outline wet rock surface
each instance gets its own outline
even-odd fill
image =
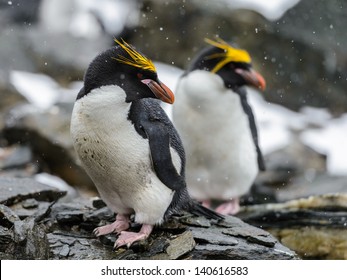
[[[264,229],[270,232],[279,240],[284,244],[299,254],[302,258],[325,259],[347,259],[347,194],[326,194],[328,195],[313,196],[296,200],[288,201],[284,203],[258,205],[245,207],[238,216],[248,223]]]
[[[38,108],[30,104],[20,105],[10,110],[6,116],[5,121],[6,125],[3,131],[3,136],[10,145],[20,144],[25,145],[31,149],[26,154],[32,153],[36,159],[43,163],[48,171],[57,175],[72,185],[80,186],[87,190],[95,191],[94,186],[82,167],[79,164],[73,148],[69,130],[70,121],[73,103],[58,104],[47,110]],[[20,159],[24,160],[23,151],[20,155]],[[19,153],[18,148],[15,152]],[[19,164],[18,160],[14,163]]]
[[[129,249],[120,248],[113,252],[113,245],[117,236],[113,234],[97,238],[91,233],[95,227],[114,221],[115,215],[107,207],[102,207],[101,202],[97,200],[78,198],[73,199],[68,202],[59,202],[62,192],[51,187],[38,183],[31,179],[22,179],[8,180],[0,177],[0,181],[4,189],[10,187],[11,191],[3,193],[2,202],[7,204],[0,204],[0,246],[2,259],[229,259],[233,258],[240,259],[297,259],[296,254],[279,243],[272,235],[265,231],[247,224],[235,217],[227,217],[221,221],[208,220],[204,218],[185,213],[179,216],[175,216],[162,226],[158,226],[147,240],[136,243]],[[139,225],[133,223],[130,230],[139,231]],[[258,251],[255,258],[254,251]],[[92,206],[96,204],[99,208]],[[30,188],[30,192],[25,187]]]

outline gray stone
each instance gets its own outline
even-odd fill
[[[54,201],[63,196],[64,192],[60,191],[55,188],[42,184],[30,178],[14,178],[0,177],[0,203],[7,205],[12,205],[16,203],[20,202],[29,198],[34,198],[41,201]]]
[[[38,203],[35,199],[29,198],[31,199],[28,199],[22,202],[22,204],[23,208],[28,209],[36,208],[38,207]]]
[[[62,225],[67,225],[71,226],[72,225],[76,225],[80,224],[83,220],[83,212],[79,210],[75,210],[71,211],[64,211],[57,214],[56,218],[58,223]]]
[[[188,225],[198,226],[207,228],[211,227],[211,223],[207,218],[203,217],[199,217],[198,219],[195,217],[189,217],[181,219],[181,222]]]
[[[14,235],[13,240],[13,252],[10,252],[13,254],[13,258],[18,259],[49,259],[49,248],[46,235],[44,226],[36,224],[33,218],[28,218],[23,221],[18,221],[14,223],[13,232]]]
[[[51,173],[57,174],[61,178],[71,185],[78,186],[82,190],[96,194],[95,188],[88,176],[80,165],[72,145],[69,128],[73,104],[61,104],[46,110],[41,110],[30,104],[18,106],[12,109],[6,117],[6,126],[4,130],[4,136],[10,144],[19,143],[29,145],[34,153],[36,158],[38,158],[47,166]]]
[[[250,206],[243,208],[239,215],[242,219],[249,223],[265,229],[270,232],[281,242],[286,246],[297,252],[302,258],[325,259],[347,259],[347,194],[329,194],[327,195],[313,196],[276,204],[269,204]]]
[[[7,228],[11,228],[14,224],[15,222],[20,221],[20,220],[16,213],[10,208],[2,204],[0,204],[0,225]]]
[[[65,244],[66,245],[63,245],[59,253],[59,256],[62,257],[67,257],[69,255],[70,251],[70,250],[69,246]]]
[[[163,250],[164,252],[149,257],[149,259],[159,259],[157,260],[164,259],[168,259],[173,260],[177,259],[190,252],[194,249],[195,245],[195,243],[192,232],[188,231],[187,231],[179,235],[171,237],[173,238],[168,242],[168,243]],[[165,243],[161,241],[160,243]]]
[[[214,228],[205,229],[195,228],[190,228],[193,234],[193,236],[197,241],[199,243],[205,243],[223,245],[237,245],[239,241],[235,238],[223,234],[222,230]]]
[[[4,158],[0,163],[0,168],[4,170],[5,169],[24,167],[28,164],[32,162],[32,153],[31,149],[27,146],[15,146],[17,147],[12,147],[9,152],[7,157]]]

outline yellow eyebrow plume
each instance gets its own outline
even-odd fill
[[[117,57],[111,57],[114,59],[122,63],[145,70],[150,70],[148,71],[156,72],[156,69],[152,61],[135,50],[132,46],[127,43],[122,39],[120,41],[116,39],[115,38],[115,42],[125,51],[126,51],[130,58],[120,55]]]
[[[248,52],[242,49],[238,49],[234,48],[226,42],[218,37],[216,42],[210,39],[206,38],[205,37],[205,42],[211,45],[224,50],[224,53],[219,53],[208,56],[206,59],[221,58],[221,59],[211,71],[213,73],[214,73],[218,72],[221,68],[227,64],[227,63],[232,62],[251,63],[251,58]]]

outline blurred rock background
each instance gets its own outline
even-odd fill
[[[66,200],[82,196],[86,198],[97,195],[93,184],[80,166],[73,149],[69,134],[69,122],[74,100],[81,86],[84,72],[95,55],[112,45],[114,37],[121,37],[134,45],[157,63],[161,79],[174,87],[178,77],[188,65],[198,51],[205,46],[204,39],[218,36],[248,50],[252,57],[254,66],[267,80],[267,91],[260,96],[258,92],[250,92],[250,98],[258,123],[261,145],[266,157],[267,171],[259,175],[251,194],[244,197],[244,204],[280,202],[312,195],[347,192],[347,91],[347,58],[345,28],[347,24],[346,5],[342,0],[323,1],[293,0],[280,0],[270,7],[261,1],[221,0],[210,1],[206,0],[102,0],[98,1],[66,0],[0,0],[0,177],[30,178],[68,193]]]

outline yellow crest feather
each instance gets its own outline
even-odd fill
[[[224,50],[224,53],[220,53],[211,55],[205,58],[207,59],[220,58],[221,58],[221,61],[217,63],[215,67],[210,72],[214,73],[218,72],[221,68],[227,64],[227,63],[232,62],[251,63],[251,58],[249,54],[246,50],[233,48],[233,47],[223,40],[219,38],[218,37],[216,42],[210,39],[206,38],[205,37],[205,42],[211,45]]]
[[[112,58],[122,63],[145,70],[150,70],[148,71],[156,72],[156,69],[152,61],[135,50],[132,46],[127,43],[122,39],[121,38],[122,41],[115,39],[115,42],[125,51],[126,51],[130,58],[121,55],[117,57],[118,58],[112,57]]]

